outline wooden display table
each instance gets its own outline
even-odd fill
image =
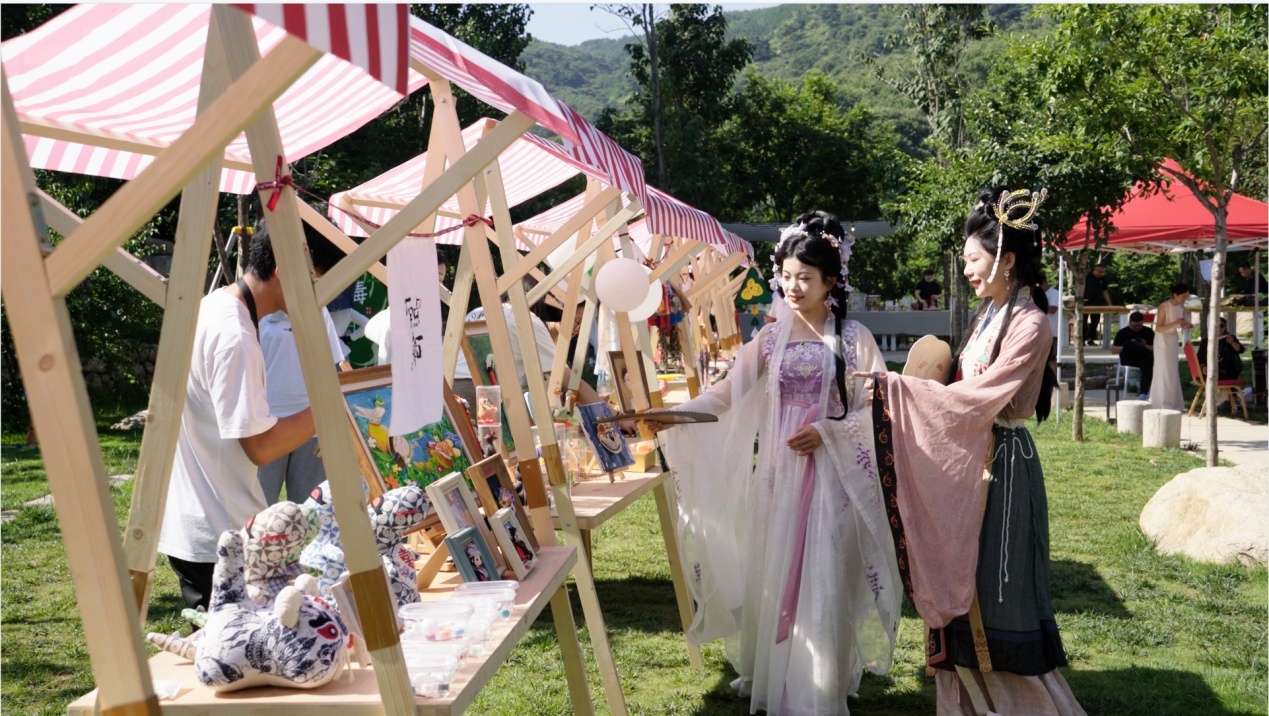
[[[181,680],[182,689],[175,699],[161,702],[165,714],[214,714],[218,716],[257,716],[261,714],[327,714],[343,716],[379,715],[384,713],[380,692],[372,669],[353,665],[350,671],[324,686],[313,690],[260,687],[217,694],[196,681],[191,661],[164,651],[149,660],[153,680]],[[485,656],[467,659],[461,666],[451,685],[450,693],[444,698],[416,698],[416,713],[422,716],[461,714],[469,707],[479,692],[489,681],[567,578],[578,556],[574,547],[542,547],[537,564],[517,590],[511,617],[494,625]],[[97,695],[95,689],[69,705],[67,712],[70,716],[92,716]],[[441,599],[453,588],[452,584],[437,584],[422,594],[424,599]]]
[[[669,471],[649,473],[626,472],[623,479],[611,483],[605,478],[575,483],[570,491],[588,563],[593,564],[591,544],[591,532],[651,491],[655,495],[660,523],[678,608],[685,635],[693,620],[693,607],[684,577],[677,545],[673,483]],[[697,668],[704,668],[699,646],[688,642],[687,646],[690,664]],[[553,510],[551,516],[555,530],[563,529],[557,516]]]

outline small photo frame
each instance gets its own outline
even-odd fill
[[[529,544],[527,538],[529,534],[523,527],[514,509],[508,507],[497,511],[492,519],[493,530],[507,562],[519,580],[524,580],[537,561],[536,549]]]
[[[618,399],[621,412],[626,413],[634,412],[636,408],[633,398],[636,391],[647,399],[649,395],[649,390],[641,354],[636,352],[636,358],[637,370],[632,371],[628,369],[623,351],[609,351],[608,355],[617,392]]]
[[[467,527],[452,534],[444,539],[456,567],[464,582],[485,582],[501,580],[501,569],[495,566],[493,555],[479,532],[473,528]]]
[[[453,471],[463,472],[474,463],[472,456],[481,454],[476,447],[476,437],[461,405],[453,395],[448,384],[443,386],[444,404],[441,419],[404,436],[389,436],[392,412],[391,365],[385,365],[338,373],[346,413],[357,445],[358,461],[373,498],[390,489],[411,484],[424,488]]]
[[[436,511],[447,534],[452,536],[467,528],[474,528],[486,544],[493,544],[493,537],[489,530],[483,515],[478,509],[475,501],[462,473],[454,472],[427,486],[426,492]],[[500,571],[504,566],[495,554],[489,563]],[[458,564],[457,553],[451,552]]]
[[[578,405],[578,412],[582,427],[594,448],[596,456],[603,471],[611,473],[634,464],[634,458],[623,436],[614,422],[596,424],[597,419],[614,415],[606,402]]]
[[[491,455],[467,470],[467,477],[474,487],[477,496],[485,514],[491,515],[505,508],[510,508],[514,510],[521,525],[529,524],[528,518],[518,494],[512,478],[504,460],[498,455]],[[524,535],[534,551],[539,547],[534,534],[530,529]]]

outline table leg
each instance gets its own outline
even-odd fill
[[[593,716],[594,712],[577,633],[566,586],[562,584],[551,600],[551,609],[562,654],[566,678],[572,704],[572,713],[584,716]]]
[[[672,475],[654,489],[660,522],[681,622],[685,635],[694,618],[692,601],[685,582],[677,541],[675,522],[674,494],[671,490],[673,477]],[[693,668],[704,669],[703,657],[699,646],[688,641],[687,648],[689,663]]]
[[[580,534],[584,552],[584,556],[593,573],[593,555],[591,535],[591,530],[581,529]]]

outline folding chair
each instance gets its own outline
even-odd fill
[[[1199,365],[1193,345],[1186,343],[1183,348],[1194,384],[1198,386],[1198,391],[1193,400],[1187,415],[1193,415],[1195,407],[1199,406],[1199,417],[1203,417],[1206,406],[1205,376]],[[1241,404],[1245,420],[1249,420],[1247,408],[1243,395],[1244,381],[1237,379],[1218,380],[1217,387],[1217,397],[1220,401],[1226,394],[1230,403],[1232,416],[1237,405]]]

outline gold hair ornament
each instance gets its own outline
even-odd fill
[[[1032,220],[1037,210],[1047,197],[1047,188],[1034,193],[1026,189],[1003,192],[992,209],[999,226],[996,254],[992,269],[987,280],[988,284],[994,280],[1002,252],[1003,242],[1003,230],[1005,226],[1021,230],[1037,231],[1038,227]]]

